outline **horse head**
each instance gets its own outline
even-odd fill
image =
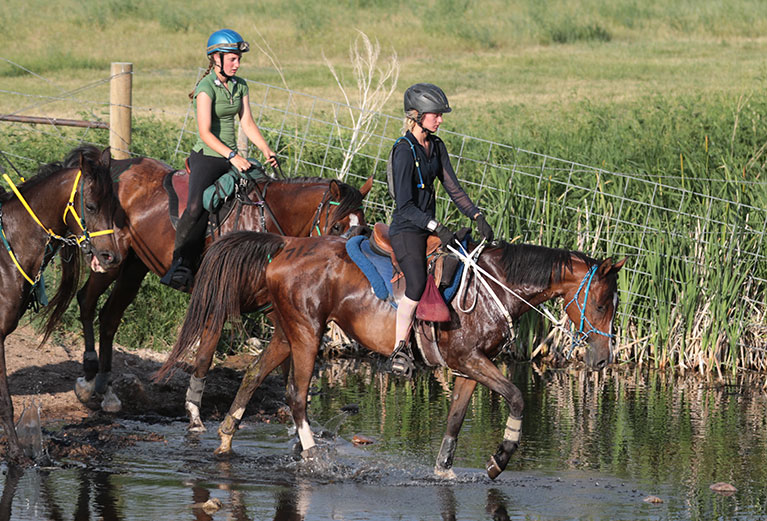
[[[574,342],[585,340],[588,346],[582,359],[588,367],[594,370],[599,370],[611,363],[613,356],[613,325],[618,303],[617,274],[627,260],[625,258],[613,264],[612,259],[606,259],[600,263],[589,263],[582,260],[573,262],[573,269],[565,278],[568,288],[564,294],[566,311],[570,319],[578,328]]]
[[[359,190],[335,180],[330,181],[329,189],[329,204],[334,210],[320,213],[318,221],[318,229],[325,231],[321,235],[334,235],[346,238],[358,235],[369,235],[371,231],[366,222],[362,205],[364,199],[372,187],[374,177],[370,176]]]
[[[66,163],[75,164],[80,172],[80,180],[75,182],[65,218],[70,230],[81,236],[80,244],[84,252],[90,259],[91,268],[95,271],[101,271],[118,266],[122,261],[128,249],[127,236],[117,231],[126,225],[125,214],[120,205],[115,192],[110,170],[111,159],[109,147],[100,152],[94,147],[81,147],[75,149]]]

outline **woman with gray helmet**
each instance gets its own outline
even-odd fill
[[[481,236],[488,241],[493,241],[493,231],[482,214],[462,188],[452,167],[445,144],[435,134],[442,122],[442,115],[452,111],[445,93],[437,86],[429,83],[417,83],[408,88],[404,95],[405,120],[403,137],[397,140],[391,152],[391,168],[395,206],[389,231],[392,247],[405,279],[406,288],[405,294],[398,304],[396,321],[395,352],[392,358],[392,368],[396,373],[407,374],[412,363],[407,355],[406,340],[417,305],[426,286],[426,244],[428,235],[436,233],[444,246],[454,239],[454,233],[435,219],[436,207],[434,180],[439,179],[447,193],[462,213],[476,222],[477,228]]]
[[[276,166],[278,161],[253,119],[249,103],[249,91],[246,81],[236,76],[243,53],[249,51],[249,46],[237,32],[229,29],[222,29],[211,34],[207,43],[208,68],[189,97],[195,104],[199,136],[189,157],[190,174],[188,204],[177,226],[172,265],[160,282],[184,291],[191,288],[195,271],[203,249],[208,217],[202,203],[203,191],[233,167],[246,172],[251,166],[249,160],[238,153],[235,126],[235,116],[239,117],[241,126],[249,140],[262,152],[269,164]]]

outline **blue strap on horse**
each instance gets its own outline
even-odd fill
[[[391,281],[393,274],[393,268],[390,257],[377,254],[371,249],[368,238],[363,236],[356,236],[348,240],[346,244],[346,250],[350,257],[360,269],[371,284],[375,294],[380,300],[388,300],[395,309],[397,306],[396,301],[392,298],[393,292]],[[459,286],[464,267],[464,263],[460,263],[450,285],[441,292],[446,302],[450,302],[455,295]],[[468,243],[468,235],[462,242],[465,249]]]
[[[573,302],[581,313],[579,328],[577,335],[573,335],[571,346],[567,355],[567,359],[571,355],[573,350],[578,343],[585,339],[593,332],[613,339],[614,335],[602,331],[594,327],[592,323],[587,318],[585,312],[589,291],[593,277],[598,269],[598,265],[592,265],[587,273],[582,280],[578,289],[571,300],[564,306],[565,311]],[[582,306],[578,301],[578,297],[581,291],[585,288]],[[584,323],[588,325],[590,329],[587,331],[584,330]]]

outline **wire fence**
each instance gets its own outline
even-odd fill
[[[751,310],[743,320],[764,316],[765,304],[761,290],[766,286],[765,231],[767,216],[755,193],[765,194],[767,184],[731,177],[705,179],[685,176],[659,176],[646,173],[613,172],[441,128],[439,135],[446,142],[456,173],[473,200],[493,219],[497,234],[508,240],[538,243],[548,246],[582,250],[595,257],[629,257],[620,283],[621,323],[627,329],[652,330],[654,310],[677,303],[650,289],[664,276],[679,292],[686,282],[684,266],[704,271],[720,269],[712,261],[719,253],[732,260],[721,269],[748,268],[748,290],[738,294],[739,304]],[[248,79],[253,116],[269,143],[280,157],[286,174],[307,176],[338,177],[352,130],[350,113],[359,113],[360,108]],[[402,117],[378,113],[377,124],[360,151],[354,156],[346,182],[359,187],[370,175],[374,176],[374,189],[365,203],[370,220],[388,220],[392,209],[386,193],[386,164],[392,144],[401,135]],[[67,92],[31,97],[23,93],[0,89],[0,97],[18,97],[18,113],[68,103],[90,118],[99,119],[108,104],[107,79]],[[165,119],[181,121],[173,148],[165,159],[180,167],[197,132],[191,105],[186,113],[170,113],[154,107],[133,106],[134,117],[164,112]],[[57,127],[35,126],[35,131],[53,138],[70,140],[73,146],[83,141],[105,146],[104,142],[92,141],[94,130],[88,129],[64,137]],[[657,254],[661,248],[666,261],[679,263],[683,268],[663,274],[643,259]],[[21,155],[12,143],[2,143],[3,153],[29,167],[43,161]],[[765,350],[758,333],[737,339],[741,349]],[[455,219],[459,216],[442,194],[438,197],[439,219]],[[764,329],[754,323],[754,330]]]

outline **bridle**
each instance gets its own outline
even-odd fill
[[[581,316],[578,331],[573,334],[571,348],[566,356],[569,358],[576,345],[580,344],[592,333],[596,333],[604,336],[612,340],[615,336],[611,333],[608,333],[596,328],[586,316],[585,310],[590,289],[594,275],[598,269],[598,265],[592,265],[581,281],[579,286],[572,299],[564,306],[565,312],[569,306],[574,303],[579,311]],[[582,290],[583,292],[583,302],[582,304],[577,300]],[[584,328],[588,326],[588,331]]]
[[[85,199],[83,189],[82,170],[78,170],[70,194],[68,201],[62,216],[62,220],[66,226],[68,213],[73,215],[82,232],[79,236],[73,234],[66,237],[60,236],[44,225],[40,220],[24,197],[7,174],[2,175],[18,199],[36,223],[48,235],[48,243],[55,240],[64,244],[78,245],[87,253],[92,251],[91,238],[115,233],[113,229],[91,232],[87,231],[85,220],[75,209],[74,200],[79,185],[81,207],[80,212],[84,214]],[[0,203],[0,236],[10,256],[17,268],[27,281],[34,286],[38,282],[45,267],[45,262],[41,267],[40,271],[34,280],[24,271],[12,250],[11,246],[7,239],[2,222],[2,212]]]

